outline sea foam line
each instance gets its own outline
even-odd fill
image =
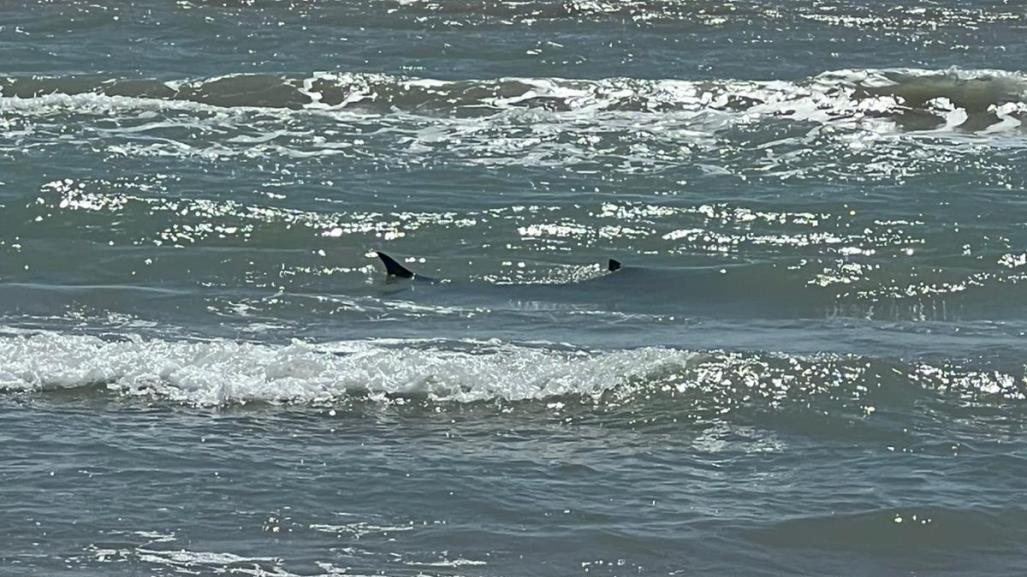
[[[568,345],[513,343],[499,341],[361,340],[316,344],[295,340],[288,344],[254,343],[225,340],[191,341],[132,336],[109,338],[87,335],[2,329],[0,333],[0,391],[19,393],[97,387],[116,395],[149,397],[203,407],[254,402],[331,404],[352,396],[378,401],[416,397],[437,402],[544,401],[559,407],[568,396],[620,404],[655,398],[680,400],[693,410],[718,416],[755,403],[763,408],[843,402],[848,409],[874,413],[875,391],[885,386],[901,397],[924,391],[980,403],[1027,401],[1027,376],[980,367],[824,354],[801,356],[720,351],[698,352],[658,347],[590,351]]]
[[[501,343],[455,348],[409,343],[399,347],[373,341],[351,341],[320,347],[297,340],[285,345],[247,343],[227,340],[201,341],[176,341],[135,337],[113,340],[92,336],[45,332],[0,337],[0,389],[10,391],[42,391],[95,386],[120,394],[150,396],[196,405],[256,402],[328,402],[352,394],[383,397],[391,395],[416,395],[442,401],[469,402],[498,399],[513,401],[539,399],[562,395],[599,395],[668,363],[680,366],[692,359],[692,353],[656,348],[602,352],[531,347]]]

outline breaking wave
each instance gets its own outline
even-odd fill
[[[827,124],[886,119],[902,130],[959,129],[969,131],[1021,130],[1027,115],[1027,75],[995,70],[946,70],[888,69],[830,71],[800,81],[688,80],[513,78],[450,81],[361,73],[317,73],[309,77],[235,74],[213,78],[185,80],[110,79],[86,77],[0,77],[0,111],[12,114],[55,114],[63,110],[84,114],[103,114],[113,110],[196,108],[210,112],[220,109],[275,109],[347,112],[380,115],[397,114],[475,118],[522,110],[547,113],[584,112],[595,114],[650,113],[701,115],[692,120],[716,130],[726,124],[749,124],[765,118],[782,118]]]
[[[52,332],[6,331],[0,339],[0,391],[40,393],[95,388],[118,396],[152,398],[199,406],[244,404],[250,402],[332,404],[349,399],[384,401],[412,399],[454,403],[544,401],[560,406],[568,400],[616,406],[658,398],[684,404],[678,408],[698,414],[720,415],[753,406],[764,409],[825,403],[860,415],[875,412],[874,401],[929,390],[970,402],[1023,401],[1027,387],[1025,376],[961,366],[831,355],[792,356],[777,354],[712,351],[698,352],[656,347],[612,350],[587,350],[566,345],[509,343],[500,341],[372,340],[314,344],[298,341],[287,344],[250,343],[224,340],[200,341],[148,339],[133,335],[108,338]]]

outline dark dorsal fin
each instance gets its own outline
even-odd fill
[[[383,252],[376,251],[377,256],[383,263],[389,276],[393,276],[403,278],[412,278],[416,275],[395,260]]]
[[[608,264],[608,271],[614,271],[619,270],[622,266],[620,262],[614,259],[609,259]]]

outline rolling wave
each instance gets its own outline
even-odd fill
[[[273,109],[350,112],[379,115],[402,114],[429,116],[487,117],[514,111],[603,114],[630,113],[704,115],[692,119],[713,129],[723,128],[723,123],[751,124],[765,118],[781,118],[824,124],[853,123],[885,118],[901,130],[957,129],[971,132],[1021,130],[1027,114],[1027,75],[997,70],[963,70],[871,69],[831,71],[798,81],[732,81],[648,80],[621,78],[582,80],[555,78],[510,78],[450,81],[363,73],[316,73],[309,77],[235,74],[212,78],[185,80],[108,79],[85,77],[8,77],[0,79],[0,111],[11,114],[48,114],[61,113],[102,114],[112,110],[184,108],[210,112],[214,109]]]
[[[416,399],[445,403],[509,402],[544,402],[558,408],[568,401],[607,407],[660,400],[676,406],[683,414],[717,416],[740,410],[773,410],[814,405],[864,416],[876,412],[875,402],[890,402],[926,390],[974,403],[1023,401],[1027,390],[1027,380],[1021,375],[949,364],[938,366],[927,363],[831,355],[794,356],[768,353],[700,352],[655,347],[609,350],[589,350],[562,345],[520,344],[498,341],[381,340],[345,341],[316,345],[300,341],[279,345],[220,340],[183,341],[133,336],[107,337],[7,330],[0,339],[0,389],[12,393],[40,393],[87,389],[128,397],[143,397],[201,406],[234,405],[252,402],[330,405],[354,399],[381,401]]]

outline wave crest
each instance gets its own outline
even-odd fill
[[[282,345],[221,340],[205,341],[146,339],[135,336],[112,338],[44,332],[0,336],[0,390],[11,392],[44,392],[95,386],[117,395],[151,397],[203,407],[254,402],[331,404],[346,398],[378,400],[420,398],[435,402],[546,401],[573,398],[614,407],[642,402],[667,402],[681,410],[715,416],[755,406],[756,410],[816,405],[864,415],[875,412],[874,404],[928,390],[973,402],[1026,399],[1027,383],[1023,377],[994,371],[833,355],[794,356],[759,353],[697,352],[655,347],[599,351],[552,345],[526,345],[492,341],[377,340],[347,341],[317,345],[296,341]]]
[[[0,77],[0,109],[14,113],[54,112],[63,109],[94,115],[113,108],[146,108],[205,107],[236,110],[273,109],[346,112],[379,115],[482,117],[524,110],[545,113],[607,114],[628,113],[701,115],[692,119],[713,129],[727,121],[744,124],[775,117],[819,123],[853,122],[873,118],[888,118],[905,130],[932,130],[946,127],[974,131],[1020,128],[1027,117],[1027,75],[997,70],[966,70],[870,69],[830,71],[800,81],[688,80],[513,78],[449,81],[363,73],[317,73],[309,77],[237,74],[205,79],[164,81],[62,77]]]
[[[406,341],[399,347],[376,341],[344,342],[318,347],[297,340],[288,345],[257,344],[223,340],[202,342],[151,340],[135,337],[113,340],[90,336],[41,333],[0,339],[0,388],[12,391],[46,391],[99,385],[118,394],[154,396],[188,404],[217,405],[255,401],[325,403],[348,395],[393,396],[424,396],[437,401],[529,400],[564,395],[598,395],[666,363],[685,365],[693,354],[660,348],[602,353],[485,343],[445,348],[428,342]]]

